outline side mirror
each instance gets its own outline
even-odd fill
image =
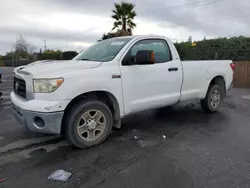
[[[142,65],[153,64],[154,64],[155,60],[155,58],[154,51],[146,50],[139,50],[141,51],[137,51],[136,58],[136,64]]]
[[[122,65],[135,65],[135,56],[127,56],[129,57],[125,57],[122,62]]]

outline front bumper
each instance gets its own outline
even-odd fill
[[[14,117],[15,117],[18,122],[23,126],[30,130],[31,131],[35,132],[39,132],[53,134],[60,134],[61,132],[61,127],[63,115],[64,114],[63,112],[45,113],[34,112],[25,110],[13,104],[12,103]]]
[[[45,112],[41,110],[37,111],[31,110],[34,109],[38,109],[38,106],[28,109],[24,109],[23,107],[27,108],[27,101],[22,101],[22,99],[18,97],[15,93],[11,93],[12,110],[15,118],[20,124],[28,129],[33,132],[39,132],[53,134],[59,134],[61,133],[61,129],[62,121],[64,113],[64,108],[60,109],[60,111],[51,111]],[[54,100],[51,104],[59,106],[58,105],[62,106],[66,102],[57,102],[56,105]],[[43,107],[40,102],[38,102],[39,108],[44,109],[44,105]],[[51,107],[50,109],[56,108],[54,106],[50,106]]]

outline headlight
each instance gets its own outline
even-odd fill
[[[53,92],[61,86],[64,80],[62,79],[64,78],[59,78],[55,79],[35,79],[33,80],[34,88],[34,92],[37,93],[51,93]]]

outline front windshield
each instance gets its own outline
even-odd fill
[[[91,46],[82,52],[73,59],[73,60],[77,60],[96,61],[100,61],[104,62],[111,61],[119,52],[131,39],[132,38],[111,38],[113,39],[108,39],[97,43]]]

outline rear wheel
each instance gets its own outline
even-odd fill
[[[207,112],[216,112],[219,108],[224,98],[223,88],[222,88],[218,85],[210,85],[205,98],[201,100],[201,105],[203,109]]]
[[[67,140],[75,146],[79,148],[86,148],[98,145],[106,140],[111,130],[112,126],[113,119],[112,114],[110,110],[107,105],[102,102],[98,101],[84,101],[74,107],[69,113],[65,123],[66,128],[65,132]]]

